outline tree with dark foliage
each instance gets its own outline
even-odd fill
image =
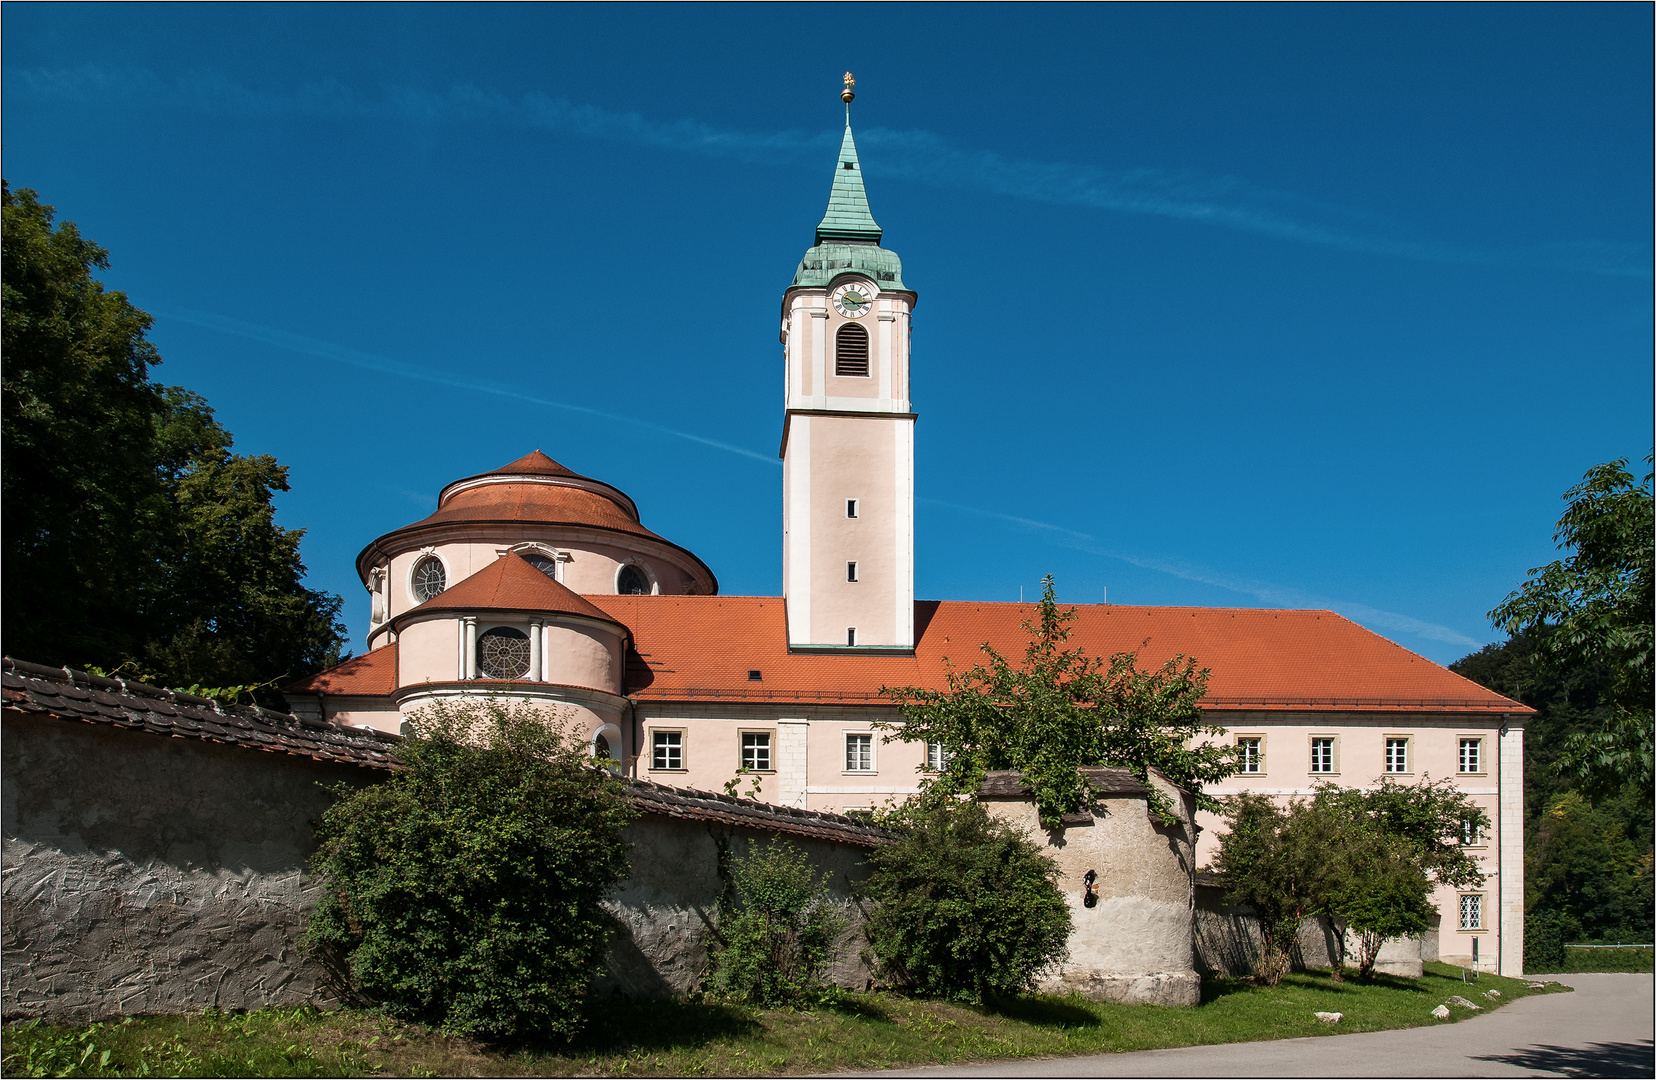
[[[162,359],[145,336],[153,319],[91,275],[108,267],[108,253],[66,222],[54,226],[54,210],[29,189],[3,191],[3,354],[0,358],[0,492],[5,520],[3,630],[7,652],[41,662],[99,668],[178,686],[250,685],[309,673],[338,661],[344,637],[339,597],[305,588],[299,531],[275,525],[273,496],[288,489],[287,470],[269,455],[234,455],[231,438],[200,395],[152,381],[149,372]]]

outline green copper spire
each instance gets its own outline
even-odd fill
[[[835,173],[826,213],[816,229],[815,243],[866,243],[878,245],[882,237],[882,230],[873,219],[868,203],[859,161],[848,116],[841,148],[836,162]]]

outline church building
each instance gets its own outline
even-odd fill
[[[863,810],[913,794],[941,748],[884,738],[873,722],[900,719],[881,687],[946,687],[946,659],[970,667],[984,642],[1020,657],[1035,604],[918,600],[914,596],[914,406],[910,399],[912,290],[870,209],[848,113],[825,212],[780,302],[787,385],[781,415],[783,475],[783,596],[721,596],[715,572],[695,554],[644,526],[636,503],[611,483],[576,472],[539,451],[444,487],[435,513],[371,541],[356,560],[372,609],[365,654],[284,688],[294,713],[396,733],[408,713],[436,700],[489,693],[564,709],[623,773],[679,787],[716,790],[745,768],[741,789],[764,801],[814,810]],[[1489,877],[1477,891],[1439,890],[1440,929],[1424,951],[1510,975],[1523,973],[1523,721],[1532,712],[1330,611],[1164,607],[1079,604],[1072,642],[1099,656],[1134,650],[1145,668],[1185,653],[1213,672],[1203,709],[1242,749],[1243,772],[1211,790],[1216,794],[1249,789],[1289,798],[1326,781],[1348,786],[1449,777],[1487,812],[1493,827],[1464,837]],[[1196,863],[1210,862],[1221,822],[1204,819]],[[553,448],[578,463],[582,447]]]

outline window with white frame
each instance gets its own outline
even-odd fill
[[[1475,819],[1466,818],[1461,821],[1461,845],[1469,847],[1482,845],[1483,841],[1482,829]]]
[[[652,768],[659,770],[681,770],[684,766],[684,733],[680,731],[665,731],[657,730],[652,733]]]
[[[1245,774],[1258,774],[1263,772],[1263,739],[1257,735],[1237,738],[1237,758],[1239,765],[1239,772]]]
[[[926,746],[926,769],[935,772],[941,772],[947,765],[952,755],[947,752],[942,742],[934,741],[927,741]]]
[[[873,736],[869,734],[846,734],[845,739],[845,772],[873,772]]]
[[[1483,894],[1462,894],[1459,899],[1459,929],[1464,931],[1469,930],[1483,930],[1482,913]]]
[[[1458,759],[1459,773],[1483,773],[1481,750],[1482,738],[1461,737],[1459,741],[1459,755]]]
[[[1409,737],[1387,737],[1385,741],[1385,773],[1409,773]]]
[[[749,770],[763,772],[772,770],[772,747],[771,734],[767,732],[743,732],[741,751],[742,756],[741,765]]]
[[[1315,774],[1331,774],[1335,772],[1335,738],[1331,736],[1321,736],[1310,739],[1310,773]]]

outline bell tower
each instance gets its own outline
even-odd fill
[[[917,295],[903,283],[899,256],[881,246],[882,234],[870,211],[849,117],[855,79],[845,74],[846,125],[825,213],[783,299],[781,333],[786,365],[785,415],[781,451],[784,467],[784,588],[790,649],[815,651],[910,650],[914,647],[913,526],[913,413],[909,397],[910,317]]]

